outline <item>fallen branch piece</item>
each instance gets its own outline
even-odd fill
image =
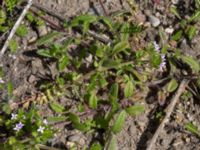
[[[3,55],[7,49],[7,48],[9,45],[10,40],[12,39],[17,29],[21,23],[23,19],[28,11],[32,4],[32,0],[29,0],[27,4],[23,10],[20,16],[13,27],[5,43],[4,44],[4,45],[0,52],[0,61]]]
[[[170,104],[168,106],[166,110],[166,115],[162,122],[156,131],[149,145],[146,150],[153,150],[153,148],[156,142],[160,132],[162,131],[165,125],[169,120],[172,113],[177,102],[178,102],[179,98],[184,91],[186,86],[187,86],[189,81],[185,79],[181,82],[181,83],[175,95],[172,99]]]

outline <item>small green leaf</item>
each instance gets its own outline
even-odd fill
[[[121,28],[121,32],[120,30],[121,34],[121,37],[120,37],[122,41],[128,41],[129,36],[130,32],[130,27],[129,23],[124,23],[122,27]]]
[[[97,107],[98,97],[97,99],[96,93],[92,92],[89,98],[89,105],[92,109],[96,109]]]
[[[198,61],[196,60],[194,60],[196,59],[191,56],[181,56],[181,59],[191,67],[191,69],[195,71],[195,72],[199,72],[200,70],[200,65]]]
[[[112,102],[113,101],[117,101],[118,97],[119,89],[119,85],[116,83],[112,84],[112,85],[109,92],[109,96]]]
[[[83,27],[83,33],[84,33],[88,32],[90,24],[89,22],[84,22]]]
[[[50,49],[41,49],[37,51],[37,54],[44,57],[51,57],[49,58],[53,57],[49,50]]]
[[[114,46],[112,53],[112,55],[117,54],[122,51],[125,51],[125,49],[130,47],[129,43],[126,41],[122,41],[118,43]]]
[[[79,124],[80,123],[80,119],[79,116],[75,115],[77,114],[70,113],[69,116],[69,120],[74,124]]]
[[[124,94],[126,98],[127,98],[133,95],[134,89],[134,85],[132,81],[128,81],[125,86],[124,90]]]
[[[200,136],[200,134],[197,127],[191,123],[187,123],[185,126],[186,129],[192,133],[198,136]]]
[[[184,31],[180,30],[178,31],[172,36],[172,40],[173,40],[177,41],[181,39],[183,32]]]
[[[64,110],[64,106],[61,105],[55,102],[51,103],[50,104],[51,109],[57,113],[62,113]]]
[[[123,127],[126,117],[126,111],[124,110],[122,110],[115,121],[114,126],[113,124],[112,130],[115,134],[120,132]]]
[[[176,80],[175,79],[171,79],[171,80],[167,85],[167,90],[168,92],[172,92],[176,90],[178,86],[178,84]]]
[[[13,93],[13,89],[14,89],[12,82],[9,81],[7,84],[7,88],[8,96],[11,97],[12,97]]]
[[[5,114],[10,114],[11,112],[11,108],[9,104],[7,103],[3,103],[3,107],[2,108],[3,112],[7,113]]]
[[[158,68],[158,67],[160,64],[162,60],[161,61],[161,57],[160,54],[156,53],[157,52],[153,52],[149,55],[151,56],[150,59],[151,65],[156,68]]]
[[[63,71],[66,67],[69,62],[69,58],[67,56],[63,56],[59,61],[59,62],[58,66],[60,71]]]
[[[21,25],[17,28],[16,33],[18,36],[23,37],[27,35],[28,31],[27,27],[26,26],[22,24],[23,25]]]
[[[38,46],[50,43],[61,34],[58,32],[52,32],[48,34],[43,36],[36,41],[36,45]]]
[[[92,128],[88,125],[83,123],[76,123],[72,125],[74,126],[73,127],[81,131],[86,132],[90,130]]]
[[[110,139],[106,140],[109,142],[106,144],[106,148],[104,149],[109,150],[117,150],[118,149],[117,142],[116,135],[112,134],[110,137]]]
[[[200,11],[196,11],[189,19],[188,21],[190,22],[195,21],[197,21],[200,17]]]
[[[189,39],[192,40],[192,38],[196,35],[197,31],[197,28],[194,26],[189,26],[187,30],[186,29],[186,33]]]
[[[99,83],[102,88],[106,86],[108,83],[103,75],[100,74],[99,77]]]
[[[10,39],[9,45],[10,46],[8,46],[11,52],[12,53],[16,53],[16,51],[19,45],[18,44],[16,40],[12,39],[11,41]]]
[[[133,105],[135,106],[131,106],[125,109],[128,114],[131,115],[135,116],[140,114],[144,112],[145,110],[144,106],[142,105]]]
[[[72,27],[77,26],[81,25],[79,24],[84,24],[85,22],[88,23],[92,23],[97,21],[97,17],[94,15],[81,15],[77,17],[72,20],[71,25]]]
[[[90,149],[91,150],[102,150],[102,146],[98,143],[93,143]]]
[[[111,19],[107,17],[104,16],[100,16],[99,20],[100,19],[101,20],[108,26],[110,30],[113,30],[113,24]]]
[[[108,59],[107,59],[103,61],[102,66],[104,67],[111,68],[115,68],[119,66],[120,64],[120,62],[116,60]]]
[[[6,14],[1,8],[0,13],[0,26],[5,23],[6,19]]]
[[[181,18],[178,12],[176,7],[175,6],[171,6],[173,7],[170,7],[170,11],[178,18],[181,19]]]

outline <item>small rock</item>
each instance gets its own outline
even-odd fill
[[[34,75],[30,75],[28,79],[29,84],[30,83],[34,83],[36,81],[36,77]]]
[[[173,142],[173,146],[176,147],[184,143],[183,140],[178,138],[179,139],[177,139]]]
[[[130,135],[137,135],[137,130],[135,125],[131,125],[128,130],[130,133]]]
[[[165,31],[166,33],[171,34],[173,33],[174,29],[170,27],[168,28],[166,28]]]
[[[85,146],[85,141],[82,137],[79,142],[79,144],[83,146],[84,144]]]
[[[136,19],[139,24],[144,24],[146,20],[146,16],[140,11],[136,14]]]
[[[188,144],[191,140],[190,138],[186,138],[185,140]]]
[[[45,25],[42,25],[38,27],[38,31],[39,37],[46,35],[48,33],[47,28]]]
[[[69,149],[76,145],[74,142],[66,142],[66,146],[65,144],[66,148],[68,148]]]
[[[172,0],[172,2],[174,5],[178,4],[179,0]]]
[[[79,134],[73,134],[75,135],[70,135],[67,139],[69,140],[67,141],[74,142],[79,142],[81,138],[81,135]]]
[[[152,15],[150,15],[149,18],[149,20],[153,27],[156,27],[160,25],[160,21],[159,18],[156,17]]]

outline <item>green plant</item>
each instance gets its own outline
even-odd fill
[[[187,130],[193,134],[199,137],[200,137],[200,134],[198,130],[197,126],[196,126],[192,123],[190,122],[185,125],[186,130]]]
[[[0,128],[2,132],[0,134],[0,148],[3,149],[8,149],[12,150],[17,149],[39,149],[39,144],[45,144],[49,138],[51,138],[55,132],[50,125],[49,125],[47,120],[41,118],[37,109],[32,106],[30,110],[26,111],[27,110],[20,109],[16,112],[11,112],[11,110],[9,110],[9,105],[5,104],[1,106],[1,109],[6,110],[6,111],[0,113]]]

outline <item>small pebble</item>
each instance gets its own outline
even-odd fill
[[[82,137],[78,134],[73,134],[75,135],[70,135],[67,139],[71,142],[79,142],[81,138]]]
[[[190,138],[186,138],[185,140],[188,144],[190,142]]]
[[[47,28],[45,25],[42,25],[38,27],[38,32],[40,37],[46,35],[48,33]]]
[[[178,4],[179,0],[172,0],[172,2],[174,5]]]
[[[159,18],[156,17],[152,15],[150,15],[149,18],[149,20],[153,27],[156,27],[160,25],[160,21]]]
[[[34,75],[30,75],[28,79],[29,84],[30,83],[34,83],[32,82],[36,81],[36,77]]]
[[[166,28],[165,31],[166,33],[171,34],[173,33],[174,29],[169,27],[170,28]]]

